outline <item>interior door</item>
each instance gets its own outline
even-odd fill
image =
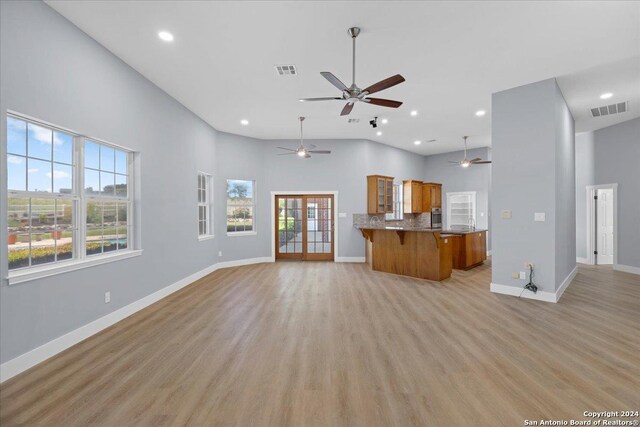
[[[325,260],[334,260],[334,202],[333,195],[276,195],[275,203],[276,207],[276,259]]]
[[[598,189],[597,194],[597,229],[596,233],[597,239],[597,264],[613,264],[614,243],[613,240],[613,189]]]

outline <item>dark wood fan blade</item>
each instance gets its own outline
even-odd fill
[[[329,154],[332,152],[329,150],[310,150],[309,153],[318,154]]]
[[[368,92],[370,94],[381,91],[401,83],[405,81],[404,77],[399,74],[393,76],[376,83],[364,89],[364,92]]]
[[[295,152],[298,150],[282,147],[276,147],[279,149],[290,151]]]
[[[402,102],[398,101],[385,99],[375,98],[365,98],[364,101],[369,103],[372,104],[387,107],[393,108],[397,108],[402,105]]]
[[[491,161],[473,161],[470,163],[475,164],[489,164],[493,162]]]
[[[350,114],[351,110],[352,111],[354,104],[352,103],[347,103],[341,112],[341,114],[339,115],[344,116]]]
[[[469,162],[474,162],[482,160],[481,158],[476,158],[469,160]]]
[[[320,74],[326,79],[333,85],[340,90],[343,91],[347,89],[346,85],[339,80],[336,76],[329,72],[321,72]]]

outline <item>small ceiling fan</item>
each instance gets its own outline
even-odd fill
[[[393,108],[397,108],[402,105],[402,102],[393,100],[367,97],[369,95],[378,92],[396,85],[405,81],[404,77],[399,74],[395,75],[371,85],[363,90],[358,87],[355,82],[355,68],[356,58],[355,53],[356,49],[356,38],[360,32],[360,28],[356,27],[351,27],[348,32],[352,39],[353,50],[352,61],[352,84],[349,88],[330,72],[326,71],[319,73],[343,93],[338,97],[302,98],[300,102],[313,101],[324,101],[335,100],[347,102],[340,114],[342,116],[349,115],[356,102],[363,102],[376,105]]]
[[[482,160],[481,158],[467,159],[467,140],[468,136],[463,136],[464,144],[464,159],[458,162],[452,161],[447,162],[449,163],[459,165],[464,168],[468,168],[470,166],[474,164],[488,164],[493,163],[489,160]]]
[[[305,117],[299,117],[300,125],[300,144],[297,149],[293,149],[282,147],[277,147],[278,149],[285,150],[291,152],[279,154],[277,155],[289,155],[296,154],[300,157],[305,158],[310,158],[312,154],[329,154],[332,152],[329,150],[312,150],[317,146],[313,145],[310,145],[307,147],[304,146],[303,141],[303,122],[305,119]]]

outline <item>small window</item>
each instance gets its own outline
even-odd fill
[[[455,228],[475,226],[476,216],[476,191],[471,192],[456,192],[446,193],[447,207],[447,226],[450,228]]]
[[[384,216],[386,220],[403,220],[403,188],[402,184],[394,184],[393,189],[393,213],[388,213]]]
[[[211,206],[213,198],[211,194],[212,184],[212,176],[202,172],[198,172],[198,184],[197,188],[198,198],[198,234],[199,238],[212,237],[213,235],[212,206]]]
[[[254,195],[255,185],[255,181],[229,179],[227,182],[227,233],[230,235],[239,234],[254,234],[256,230],[254,221],[255,211],[255,200]]]

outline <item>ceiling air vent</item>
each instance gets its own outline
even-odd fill
[[[348,121],[348,123],[359,123],[360,121],[360,119],[358,118],[349,118]]]
[[[276,65],[275,67],[278,74],[282,76],[287,75],[297,75],[297,71],[295,67],[295,65]]]
[[[626,102],[617,103],[599,107],[595,107],[590,109],[592,117],[599,117],[626,112],[628,108],[628,101]]]

